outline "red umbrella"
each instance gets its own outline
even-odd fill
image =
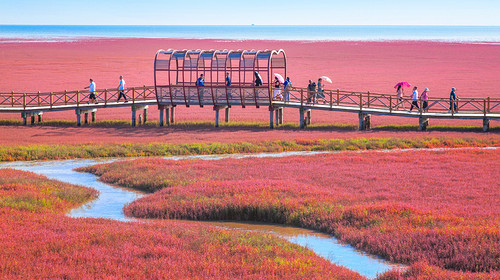
[[[398,83],[393,87],[396,88],[401,85],[403,87],[411,87],[411,85],[409,83],[405,82],[402,82]]]

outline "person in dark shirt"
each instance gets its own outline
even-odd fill
[[[449,111],[450,113],[453,107],[454,112],[458,112],[457,104],[456,99],[457,101],[456,88],[453,87],[450,93],[450,105],[448,113]]]
[[[228,71],[226,74],[225,83],[226,87],[230,87],[231,85],[231,79]],[[226,88],[227,97],[230,98],[232,98],[232,94],[230,89]]]
[[[254,72],[255,78],[256,78],[255,83],[255,85],[256,87],[264,85],[263,84],[263,82],[258,72]]]
[[[310,103],[312,101],[314,104],[316,101],[316,84],[310,80],[309,81],[308,89],[308,93],[307,102]]]

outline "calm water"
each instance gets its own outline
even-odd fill
[[[98,177],[92,174],[75,172],[75,168],[113,161],[113,159],[96,160],[88,159],[86,160],[69,160],[34,162],[22,162],[0,163],[0,168],[12,168],[36,173],[60,181],[94,188],[101,193],[97,199],[71,211],[69,215],[73,217],[85,217],[106,218],[124,221],[131,221],[135,220],[124,216],[123,207],[127,204],[143,196],[143,193],[115,187],[98,181]],[[293,243],[304,246],[333,263],[344,266],[369,278],[375,278],[377,274],[396,268],[405,268],[400,265],[390,263],[377,257],[366,254],[349,245],[340,243],[337,239],[330,235],[320,233],[310,230],[287,226],[252,223],[224,222],[200,222],[223,228],[254,231],[272,233]],[[276,157],[281,156],[318,154],[314,152],[299,152],[297,153],[286,153],[247,155],[234,156],[234,158],[240,158],[256,156],[261,157],[271,156]],[[223,155],[218,157],[195,157],[204,160],[215,160],[227,157]],[[187,157],[173,157],[170,159],[181,159]]]
[[[88,37],[129,37],[152,38],[208,38],[237,40],[242,39],[300,40],[353,40],[372,41],[395,40],[430,40],[460,42],[500,42],[500,26],[252,26],[248,25],[244,26],[72,26],[50,25],[39,26],[35,25],[0,25],[0,39],[11,38],[18,38],[28,40],[54,41],[61,40],[71,40]]]

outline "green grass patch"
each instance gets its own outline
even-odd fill
[[[261,153],[295,151],[335,151],[358,150],[369,150],[413,148],[460,147],[475,147],[498,146],[500,140],[493,138],[478,139],[473,138],[429,137],[419,138],[368,138],[346,139],[298,140],[288,140],[253,142],[222,143],[218,142],[208,143],[173,144],[163,143],[135,143],[113,144],[88,144],[66,145],[39,145],[17,146],[0,146],[0,161],[65,159],[80,158],[115,157],[173,156],[226,154],[243,153]]]

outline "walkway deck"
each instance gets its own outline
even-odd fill
[[[35,115],[41,121],[42,112],[55,111],[74,110],[77,117],[77,125],[81,124],[81,114],[85,115],[85,123],[88,123],[88,113],[95,121],[95,112],[99,109],[117,107],[132,107],[132,126],[136,124],[136,111],[144,110],[142,116],[145,122],[147,118],[147,109],[149,105],[157,105],[160,110],[160,125],[164,124],[164,110],[166,110],[166,123],[170,124],[173,120],[175,106],[213,106],[216,114],[216,127],[219,123],[219,109],[225,109],[227,122],[230,107],[235,106],[252,106],[269,108],[270,116],[270,127],[281,124],[283,119],[283,108],[293,108],[299,110],[301,128],[307,126],[311,119],[311,111],[316,110],[348,112],[359,114],[359,129],[370,129],[371,115],[388,115],[398,117],[419,118],[419,130],[426,130],[430,119],[477,119],[483,121],[483,130],[488,131],[490,120],[500,120],[500,99],[486,98],[461,98],[455,102],[456,108],[450,108],[450,100],[446,98],[429,98],[427,111],[415,109],[410,113],[411,100],[407,99],[400,101],[393,95],[364,92],[340,91],[325,91],[322,95],[315,98],[303,88],[293,88],[286,100],[278,100],[273,98],[271,89],[264,87],[254,87],[250,85],[235,87],[210,86],[200,87],[193,85],[181,86],[158,86],[155,91],[155,86],[148,86],[128,88],[125,92],[128,102],[117,101],[119,91],[106,89],[95,91],[98,98],[98,104],[88,104],[88,91],[72,91],[41,93],[0,93],[0,112],[20,112],[25,124],[30,116],[31,122],[35,123]],[[423,101],[419,100],[419,107],[422,109]]]

